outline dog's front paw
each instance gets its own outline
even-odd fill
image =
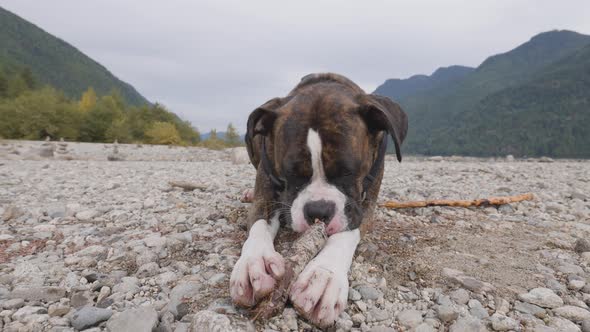
[[[272,248],[267,248],[254,253],[243,253],[236,263],[232,272],[230,279],[230,293],[233,303],[239,306],[248,307],[254,306],[261,298],[267,295],[274,289],[276,281],[282,277],[284,273],[284,258]]]
[[[296,310],[304,317],[320,327],[328,327],[332,325],[346,306],[348,293],[348,279],[346,273],[336,273],[325,267],[320,264],[313,264],[312,261],[299,276],[291,289],[290,298]]]

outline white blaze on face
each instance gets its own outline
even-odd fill
[[[339,232],[345,229],[348,222],[344,211],[346,200],[346,196],[334,186],[327,183],[325,172],[322,161],[322,143],[319,135],[314,129],[309,129],[307,139],[307,143],[311,156],[311,161],[313,173],[311,183],[301,191],[293,202],[291,209],[292,221],[292,227],[294,231],[299,232],[306,230],[309,226],[304,216],[303,210],[306,203],[321,200],[335,203],[336,212],[334,216],[327,225],[326,229],[329,235]]]

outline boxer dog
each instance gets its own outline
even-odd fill
[[[245,140],[250,159],[257,170],[252,204],[248,218],[249,233],[230,278],[230,294],[235,305],[247,307],[253,306],[272,291],[284,272],[284,259],[274,248],[273,241],[280,227],[289,227],[298,232],[304,232],[316,220],[324,221],[329,237],[325,246],[297,278],[291,289],[290,299],[304,317],[322,327],[331,326],[346,306],[349,287],[348,276],[354,253],[361,237],[360,226],[370,221],[382,180],[388,133],[393,138],[397,159],[401,161],[400,147],[407,133],[407,116],[397,104],[385,97],[365,93],[359,86],[343,76],[331,73],[309,74],[285,97],[272,99],[256,109],[249,116]]]

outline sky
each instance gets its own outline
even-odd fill
[[[417,74],[430,74],[439,67],[453,65],[477,66],[491,55],[505,52],[525,42],[538,33],[555,29],[569,29],[590,35],[590,0],[557,1],[549,0],[437,0],[397,1],[375,0],[360,1],[310,0],[288,1],[172,0],[164,1],[142,0],[109,0],[91,1],[69,0],[0,0],[0,5],[74,46],[109,69],[115,76],[131,84],[150,101],[163,104],[199,129],[203,133],[213,128],[224,131],[230,121],[243,133],[249,113],[270,98],[284,96],[307,74],[314,72],[335,72],[347,76],[369,93],[388,78],[404,78]]]

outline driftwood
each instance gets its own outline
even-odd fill
[[[403,202],[393,201],[389,201],[379,204],[379,207],[394,209],[412,208],[416,208],[436,206],[470,207],[471,206],[495,206],[528,200],[532,200],[534,196],[532,193],[521,194],[521,195],[497,197],[491,197],[482,199],[468,200],[436,200],[414,201]]]
[[[173,187],[177,187],[181,188],[185,191],[193,191],[197,189],[204,191],[206,188],[206,186],[194,183],[187,182],[183,181],[168,181],[169,185]]]
[[[289,250],[289,256],[283,255],[285,258],[285,272],[275,289],[252,310],[255,320],[259,318],[268,319],[282,312],[288,300],[290,289],[296,278],[303,270],[307,263],[313,259],[326,243],[327,237],[325,226],[322,222],[316,221],[316,223],[294,242],[292,246]]]

